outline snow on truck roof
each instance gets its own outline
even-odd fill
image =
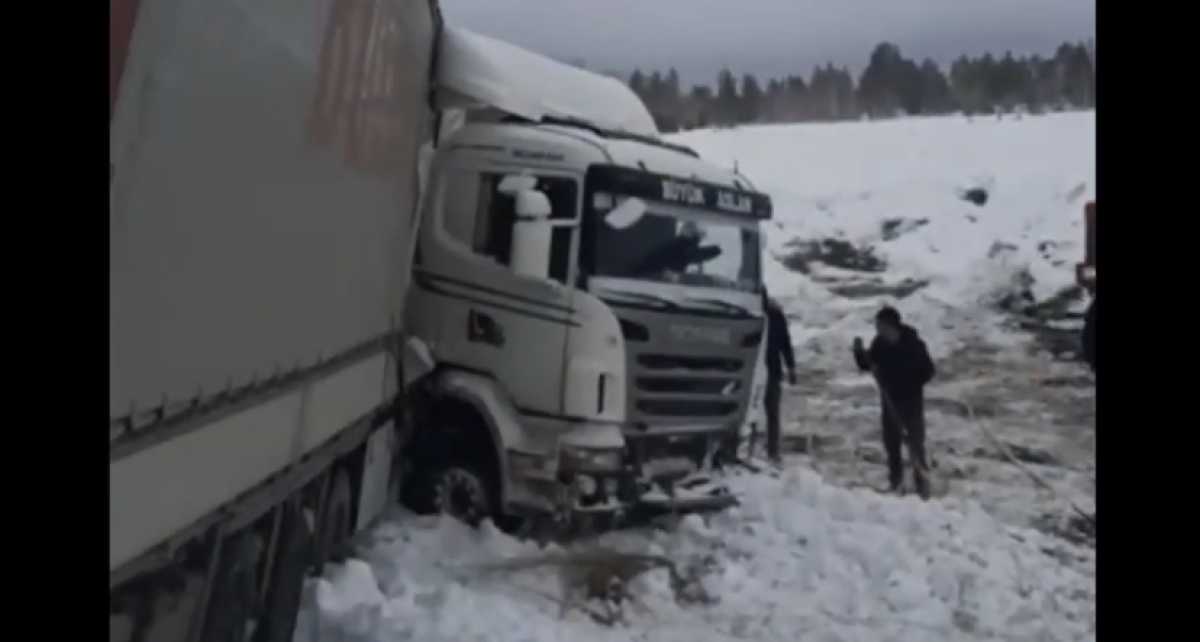
[[[635,141],[609,140],[606,146],[608,153],[616,164],[631,167],[637,167],[651,172],[685,178],[689,178],[744,191],[756,191],[752,183],[745,177],[738,174],[731,168],[721,166],[697,156],[680,153],[672,149],[641,144]]]
[[[485,104],[511,114],[537,122],[547,118],[573,119],[587,122],[601,128],[658,138],[659,132],[652,117],[637,95],[620,81],[561,63],[513,45],[460,28],[447,26],[444,30],[438,54],[437,79],[440,101],[457,98]]]

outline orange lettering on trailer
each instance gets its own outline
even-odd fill
[[[315,144],[336,148],[349,166],[363,171],[385,174],[395,169],[411,149],[419,119],[406,118],[406,112],[419,104],[418,87],[404,81],[409,77],[397,65],[405,59],[403,25],[392,0],[332,0],[323,31],[316,93],[313,100],[309,124],[310,135]]]
[[[115,107],[115,102],[127,57],[140,0],[110,0],[110,121]]]

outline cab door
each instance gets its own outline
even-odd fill
[[[575,324],[570,287],[566,286],[573,228],[567,224],[555,228],[547,280],[513,273],[509,254],[515,217],[513,198],[496,190],[502,177],[517,171],[459,151],[449,155],[437,173],[439,180],[437,204],[425,227],[416,279],[427,305],[437,306],[438,341],[435,350],[441,362],[490,375],[508,392],[518,409],[528,415],[558,416],[562,414],[563,365],[568,329]],[[578,201],[579,179],[571,174],[536,173],[539,188],[550,196],[554,220],[573,221]]]

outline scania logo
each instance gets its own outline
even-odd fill
[[[727,345],[731,342],[731,333],[729,328],[696,326],[675,324],[668,327],[673,340],[680,342],[700,342]]]

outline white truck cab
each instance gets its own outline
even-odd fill
[[[661,141],[644,104],[619,83],[444,24],[437,0],[237,2],[226,0],[113,0],[110,25],[110,378],[109,535],[110,641],[292,641],[306,578],[351,553],[353,535],[370,526],[411,480],[409,495],[467,519],[612,511],[647,500],[649,486],[679,473],[651,463],[674,449],[699,462],[744,416],[754,358],[761,350],[757,227],[771,207],[744,179]]]
[[[430,362],[412,397],[418,415],[413,454],[424,502],[442,510],[498,514],[620,510],[658,497],[674,508],[727,506],[729,496],[700,493],[684,500],[673,483],[705,467],[720,447],[729,444],[747,417],[763,335],[760,223],[771,216],[770,200],[736,172],[704,161],[693,150],[661,141],[645,108],[624,85],[464,31],[446,30],[437,90],[467,104],[465,125],[443,134],[429,171],[404,326]],[[563,100],[525,101],[513,98],[531,72],[564,95]],[[592,103],[569,102],[582,94],[595,97]],[[480,79],[468,68],[478,57]],[[671,497],[656,493],[661,481]]]

